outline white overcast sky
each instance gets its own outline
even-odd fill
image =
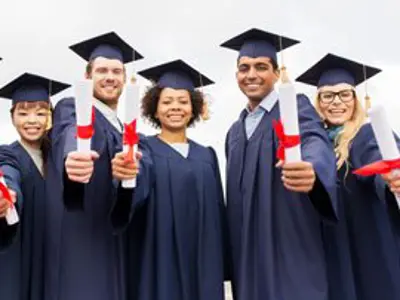
[[[217,83],[204,91],[212,94],[212,119],[205,123],[199,123],[189,136],[198,142],[216,147],[222,170],[225,164],[223,147],[226,133],[230,125],[238,116],[246,101],[236,84],[234,75],[237,53],[217,46],[222,42],[250,28],[255,27],[297,39],[303,42],[285,51],[285,62],[292,80],[329,51],[380,68],[384,71],[368,82],[373,103],[385,104],[392,125],[396,131],[400,132],[400,97],[398,89],[400,76],[400,43],[399,39],[400,21],[400,0],[337,0],[333,1],[313,0],[205,0],[201,1],[179,0],[150,1],[136,0],[111,1],[97,0],[15,0],[2,2],[0,22],[0,57],[4,58],[0,63],[0,86],[24,72],[33,72],[44,76],[71,83],[83,77],[85,62],[68,49],[69,45],[91,37],[111,31],[116,32],[146,58],[130,65],[137,70],[179,58],[183,59]],[[0,125],[2,129],[0,143],[11,143],[16,137],[9,118],[10,102],[0,100]],[[313,97],[314,89],[297,83],[297,90]],[[145,133],[153,133],[152,129],[142,122],[138,128]],[[56,101],[62,96],[73,94],[68,90],[52,99]],[[149,83],[140,78],[139,83],[144,87]],[[362,85],[359,91],[363,96]]]

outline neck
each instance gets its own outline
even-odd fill
[[[41,140],[33,142],[25,140],[21,138],[20,141],[24,146],[35,150],[40,150],[41,146]]]
[[[262,101],[272,92],[272,90],[267,92],[263,97],[259,98],[248,98],[248,106],[251,111],[252,111],[259,106]]]
[[[94,98],[98,101],[107,106],[114,111],[118,111],[117,110],[118,101],[107,101],[107,102],[103,100],[96,98]]]
[[[160,139],[168,143],[185,143],[187,142],[186,131],[185,129],[183,130],[172,132],[174,131],[167,130],[163,128],[160,133],[159,136]]]

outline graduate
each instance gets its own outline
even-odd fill
[[[323,244],[320,226],[321,218],[336,222],[335,169],[335,160],[330,143],[317,113],[305,95],[297,95],[302,161],[295,163],[278,162],[277,155],[279,143],[273,128],[273,122],[280,119],[278,100],[279,95],[273,87],[280,75],[276,53],[299,42],[257,29],[251,29],[220,45],[238,51],[236,79],[239,87],[249,100],[246,107],[241,113],[239,119],[230,127],[226,140],[227,172],[227,205],[229,228],[233,260],[233,288],[234,300],[291,300],[295,299],[326,300],[328,296],[328,289]]]
[[[335,151],[336,157],[340,214],[342,218],[335,228],[327,224],[323,227],[324,231],[331,288],[331,299],[356,299],[368,300],[385,299],[389,300],[400,299],[400,287],[397,282],[400,277],[400,251],[398,242],[399,226],[398,208],[393,194],[388,187],[399,193],[400,179],[385,174],[387,185],[381,175],[363,177],[353,174],[354,170],[382,158],[371,126],[366,120],[366,115],[355,89],[356,86],[380,72],[380,70],[332,54],[328,54],[299,77],[297,81],[318,87],[315,105],[323,121]],[[351,284],[355,284],[356,298]],[[349,277],[353,272],[353,280]]]
[[[150,153],[150,161],[143,158],[140,164],[137,186],[131,193],[130,210],[120,202],[117,220],[121,220],[121,212],[130,212],[128,234],[130,245],[128,255],[132,261],[141,261],[139,268],[136,264],[131,265],[129,284],[131,291],[128,299],[153,300],[219,300],[224,299],[223,289],[224,273],[223,245],[224,239],[224,202],[217,158],[213,148],[200,145],[187,137],[187,129],[197,123],[205,109],[205,100],[203,94],[197,88],[214,83],[181,60],[177,60],[139,72],[144,77],[154,81],[154,85],[148,89],[142,100],[142,115],[156,128],[160,129],[159,133],[141,140]],[[113,159],[113,175],[120,180],[132,178],[134,170],[124,167],[124,154],[120,153]],[[127,224],[114,222],[115,226],[122,228]],[[138,250],[139,243],[142,248]]]
[[[17,300],[43,300],[43,280],[44,248],[43,242],[45,210],[45,170],[46,160],[49,144],[47,136],[47,131],[51,125],[51,109],[50,96],[54,95],[69,87],[68,85],[26,72],[0,89],[0,97],[12,100],[11,116],[12,122],[20,138],[12,144],[0,146],[0,167],[3,173],[7,185],[14,199],[14,204],[19,216],[20,221],[13,225],[7,224],[5,216],[5,209],[10,207],[10,202],[6,201],[4,193],[0,195],[0,251],[0,299]]]
[[[126,300],[125,271],[125,244],[123,236],[113,234],[109,216],[113,205],[114,189],[111,170],[111,160],[122,147],[122,124],[117,117],[116,109],[126,80],[126,72],[124,64],[143,57],[115,33],[111,32],[82,42],[69,47],[76,53],[88,62],[85,77],[94,81],[93,99],[86,99],[92,102],[94,107],[93,120],[94,135],[91,140],[91,154],[77,153],[75,100],[71,98],[62,99],[56,106],[54,112],[54,126],[51,133],[52,149],[49,156],[48,175],[48,194],[52,196],[47,203],[46,268],[46,289],[45,300],[85,300],[89,299],[104,300]]]

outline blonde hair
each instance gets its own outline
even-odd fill
[[[356,93],[354,98],[355,104],[353,114],[350,120],[349,120],[344,124],[343,128],[339,133],[335,139],[334,143],[335,147],[334,150],[336,155],[337,161],[337,169],[340,169],[344,163],[348,166],[348,162],[349,154],[350,147],[353,140],[360,129],[365,122],[367,117],[366,113],[359,100]],[[320,106],[319,95],[318,97],[319,92],[318,91],[315,101],[315,107],[322,120],[325,122],[325,119],[321,111]]]

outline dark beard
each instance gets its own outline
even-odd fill
[[[121,91],[115,99],[107,99],[103,97],[98,93],[97,93],[95,89],[94,94],[94,98],[95,98],[108,106],[118,105],[119,98],[122,93]]]

